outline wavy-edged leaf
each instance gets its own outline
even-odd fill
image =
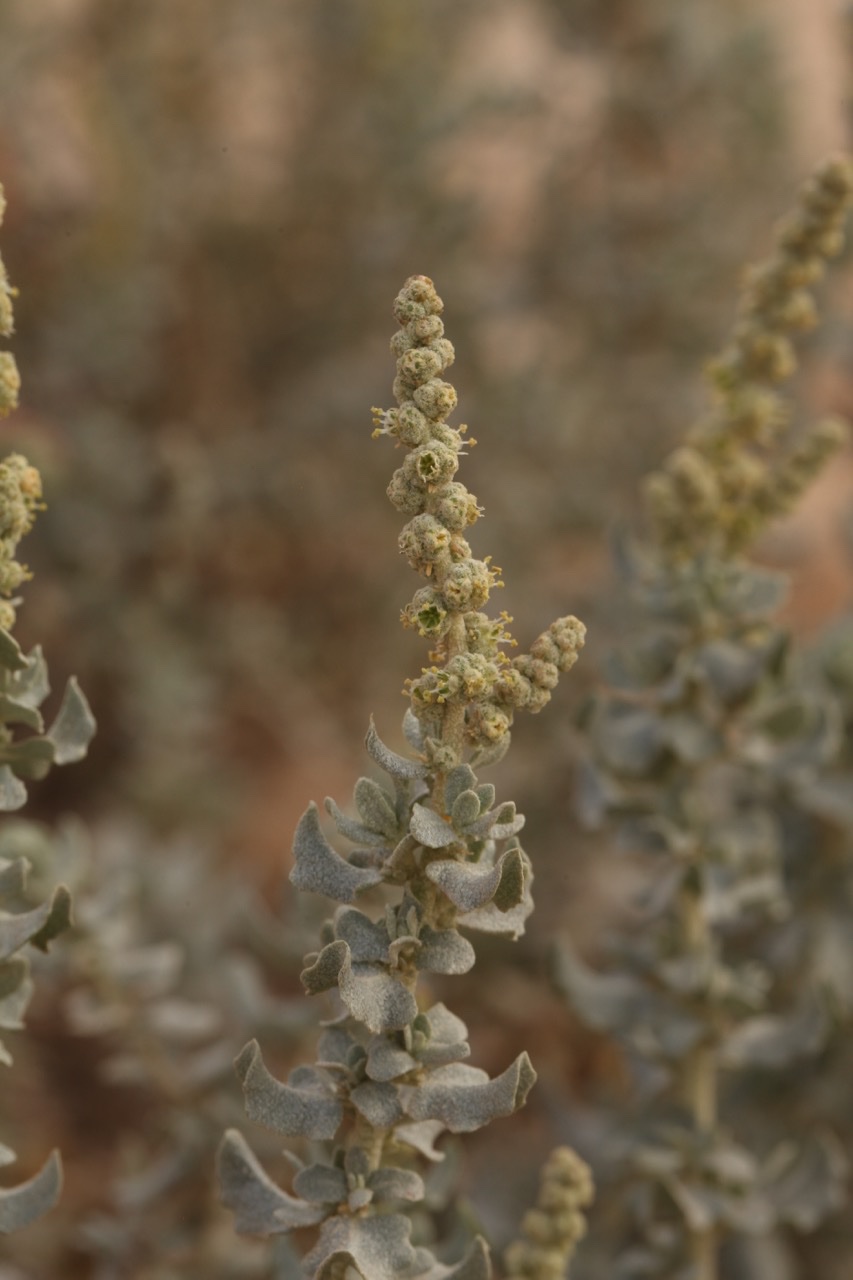
[[[413,760],[399,755],[391,750],[380,740],[372,717],[365,741],[368,753],[374,761],[392,777],[402,781],[424,778],[428,772],[427,767],[422,761]]]
[[[389,957],[389,944],[388,931],[384,921],[375,923],[366,915],[355,907],[341,907],[336,913],[334,923],[335,937],[348,943],[353,963],[380,962],[387,962]]]
[[[762,1172],[763,1190],[773,1207],[777,1218],[800,1231],[812,1231],[829,1215],[843,1208],[848,1198],[849,1161],[837,1138],[830,1133],[816,1133],[797,1143],[789,1142],[780,1145],[770,1156]]]
[[[46,776],[55,758],[55,748],[53,742],[47,737],[38,737],[34,736],[20,741],[8,743],[0,747],[0,759],[10,766],[16,777],[28,781],[40,780]]]
[[[294,1179],[294,1190],[305,1200],[320,1204],[338,1204],[346,1202],[348,1189],[346,1173],[342,1169],[323,1163],[316,1163],[299,1169]]]
[[[375,1171],[367,1177],[367,1186],[373,1191],[375,1199],[383,1201],[400,1201],[417,1202],[424,1198],[426,1191],[423,1179],[413,1171],[391,1166],[386,1166]]]
[[[6,694],[0,694],[0,722],[7,724],[22,724],[38,733],[43,730],[43,720],[38,710]]]
[[[8,764],[1,764],[0,769],[0,811],[9,812],[18,810],[26,803],[27,797],[26,787],[13,773]]]
[[[59,711],[47,734],[47,739],[53,744],[55,762],[60,765],[76,762],[84,758],[96,730],[96,723],[90,707],[75,678],[71,677],[68,681]]]
[[[439,1120],[425,1120],[417,1122],[397,1125],[394,1131],[394,1140],[414,1149],[425,1158],[433,1162],[440,1162],[446,1159],[445,1153],[438,1151],[435,1147],[435,1142],[441,1135],[447,1131],[447,1127]]]
[[[380,785],[371,779],[362,776],[356,783],[354,790],[354,800],[359,814],[369,830],[376,832],[392,842],[396,842],[399,835],[398,829],[399,825],[393,801]]]
[[[478,1235],[472,1242],[461,1262],[441,1271],[441,1275],[436,1275],[435,1280],[491,1280],[492,1272],[488,1243]]]
[[[412,808],[410,827],[411,835],[424,847],[432,849],[444,848],[459,843],[459,837],[450,824],[436,812],[416,802]]]
[[[0,918],[0,961],[4,960],[29,942],[43,950],[47,949],[49,942],[70,924],[70,894],[65,886],[59,885],[49,901],[30,911]]]
[[[39,708],[50,692],[50,686],[47,666],[40,646],[36,646],[27,657],[25,667],[15,672],[9,680],[9,693],[19,703],[34,709]]]
[[[355,1107],[375,1129],[390,1129],[404,1116],[397,1086],[390,1083],[380,1083],[369,1081],[357,1086],[351,1090],[350,1097]]]
[[[354,866],[339,855],[327,841],[320,828],[317,806],[312,802],[298,823],[293,842],[293,853],[295,864],[290,874],[290,881],[298,889],[315,892],[342,903],[352,903],[359,892],[381,882],[383,873],[375,868]]]
[[[422,971],[448,975],[459,975],[469,972],[474,965],[476,956],[473,946],[455,929],[436,931],[425,925],[420,932],[419,938],[421,948],[416,957],[417,968]]]
[[[495,898],[505,873],[514,880],[517,872],[516,850],[508,851],[491,867],[449,860],[440,860],[430,863],[426,868],[427,875],[461,911],[468,912],[484,906]]]
[[[62,1187],[62,1168],[59,1153],[54,1151],[40,1171],[29,1180],[15,1187],[0,1189],[0,1233],[8,1234],[28,1225],[50,1209],[57,1203]]]
[[[384,1082],[396,1079],[417,1066],[417,1060],[400,1046],[394,1043],[386,1035],[376,1035],[369,1044],[366,1071],[369,1078],[378,1082]]]
[[[422,753],[425,747],[420,722],[409,706],[405,713],[403,721],[403,732],[409,745],[418,753]]]
[[[341,969],[339,980],[340,995],[352,1015],[375,1033],[402,1029],[408,1025],[417,1014],[417,1003],[413,994],[400,980],[379,966],[365,965],[354,965],[347,959]]]
[[[438,1068],[419,1086],[400,1086],[406,1112],[414,1120],[438,1119],[453,1133],[471,1132],[482,1127],[493,1119],[511,1115],[522,1106],[537,1076],[526,1053],[522,1053],[501,1075],[491,1080],[482,1070],[461,1064],[454,1064]]]
[[[447,1009],[440,1001],[428,1011],[418,1015],[413,1025],[413,1042],[412,1053],[424,1065],[436,1067],[462,1061],[470,1056],[470,1047],[467,1041],[468,1029],[463,1021]]]
[[[280,1234],[299,1227],[315,1225],[323,1220],[327,1212],[326,1208],[289,1196],[270,1180],[240,1132],[228,1129],[221,1142],[217,1157],[217,1172],[223,1204],[235,1214],[235,1230],[241,1233],[256,1235]]]
[[[336,1215],[324,1223],[317,1243],[304,1260],[305,1273],[319,1280],[341,1280],[350,1266],[365,1280],[396,1280],[417,1275],[416,1266],[418,1256],[410,1241],[411,1222],[401,1215],[390,1214],[363,1218]]]
[[[339,833],[354,843],[374,847],[383,847],[388,843],[384,835],[368,828],[363,824],[345,814],[331,797],[326,797],[324,804],[325,809],[334,822]]]
[[[813,998],[792,1014],[785,1016],[767,1014],[750,1018],[740,1024],[727,1038],[721,1051],[721,1061],[725,1066],[734,1068],[755,1067],[770,1069],[785,1069],[793,1063],[816,1055],[824,1046],[830,1031],[830,1021],[827,1011],[818,999]]]
[[[28,662],[14,637],[4,629],[0,628],[0,666],[9,671],[16,672],[26,670]]]
[[[276,1132],[288,1136],[300,1135],[315,1139],[332,1139],[343,1119],[343,1108],[325,1074],[310,1066],[299,1066],[291,1073],[287,1084],[281,1083],[272,1076],[265,1066],[258,1042],[253,1040],[246,1045],[233,1064],[243,1088],[247,1116]]]
[[[0,1028],[7,1030],[19,1030],[23,1025],[23,1016],[32,996],[33,986],[28,963],[24,958],[14,957],[0,964],[0,983],[3,987],[0,991]]]

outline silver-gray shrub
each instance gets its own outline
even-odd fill
[[[440,319],[443,305],[428,277],[410,277],[395,301],[396,407],[374,411],[376,431],[407,448],[387,492],[405,521],[398,548],[425,582],[403,611],[403,620],[431,643],[430,665],[407,685],[411,703],[403,724],[410,751],[404,756],[386,746],[372,723],[366,738],[367,753],[385,780],[363,777],[355,784],[353,817],[328,798],[325,809],[350,851],[342,854],[326,839],[316,805],[310,804],[295,832],[291,881],[299,890],[323,895],[337,904],[300,976],[307,994],[330,993],[334,1014],[320,1038],[316,1064],[296,1067],[285,1084],[269,1073],[257,1042],[248,1043],[236,1061],[248,1115],[279,1133],[311,1143],[308,1163],[294,1155],[293,1195],[279,1188],[264,1171],[240,1132],[228,1132],[218,1157],[224,1201],[234,1210],[238,1231],[274,1235],[310,1225],[319,1228],[316,1244],[304,1259],[305,1274],[320,1280],[336,1277],[479,1280],[491,1274],[486,1243],[477,1237],[460,1264],[446,1266],[411,1240],[411,1221],[400,1208],[422,1201],[426,1189],[418,1168],[442,1158],[436,1143],[444,1132],[468,1133],[522,1106],[536,1075],[524,1051],[495,1079],[470,1064],[466,1025],[443,1004],[424,997],[420,976],[465,974],[476,962],[469,931],[518,937],[532,908],[530,861],[518,838],[524,820],[477,772],[504,756],[516,709],[541,710],[562,672],[573,666],[584,638],[584,626],[571,616],[552,623],[526,654],[509,659],[508,615],[492,617],[483,611],[499,578],[489,559],[475,559],[464,533],[482,515],[476,499],[456,478],[466,430],[447,425],[457,394],[442,376],[455,356]]]

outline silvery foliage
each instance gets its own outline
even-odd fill
[[[306,1273],[327,1280],[349,1268],[371,1280],[395,1277],[470,1280],[490,1275],[485,1244],[477,1240],[462,1263],[452,1268],[439,1264],[428,1250],[411,1245],[409,1219],[393,1209],[423,1199],[424,1179],[410,1167],[415,1154],[434,1162],[443,1158],[435,1143],[443,1132],[468,1133],[521,1107],[536,1076],[524,1052],[496,1079],[464,1062],[470,1054],[465,1024],[440,1002],[421,1013],[403,977],[407,969],[442,975],[466,973],[474,964],[474,949],[456,926],[436,931],[423,923],[421,903],[407,893],[376,922],[354,904],[359,894],[381,884],[403,884],[415,874],[420,850],[439,851],[465,843],[472,861],[438,857],[425,866],[426,877],[441,887],[456,909],[459,926],[517,936],[531,908],[529,864],[516,839],[523,822],[512,805],[495,806],[493,786],[479,784],[471,766],[459,765],[448,778],[447,820],[424,806],[426,765],[389,750],[371,725],[367,738],[368,753],[390,778],[390,786],[363,777],[355,786],[356,819],[347,817],[331,799],[325,804],[342,836],[359,846],[344,858],[323,835],[316,806],[310,806],[296,830],[292,881],[298,888],[324,894],[341,904],[325,927],[322,950],[307,957],[301,981],[310,994],[331,993],[336,1014],[321,1037],[316,1065],[296,1067],[286,1084],[275,1080],[266,1068],[257,1042],[249,1043],[236,1061],[249,1116],[284,1136],[333,1145],[344,1127],[355,1133],[345,1152],[334,1144],[325,1159],[303,1163],[295,1159],[294,1197],[271,1182],[239,1133],[229,1132],[220,1152],[224,1200],[235,1213],[239,1231],[260,1234],[283,1233],[300,1226],[321,1225],[318,1243],[305,1260]],[[394,1161],[372,1171],[358,1133],[369,1136],[379,1130]],[[410,713],[405,723],[413,747],[420,746],[418,723]],[[358,1214],[368,1204],[389,1210],[372,1217]]]
[[[680,1274],[686,1266],[683,1228],[769,1236],[784,1226],[810,1231],[843,1203],[848,1164],[830,1129],[766,1110],[767,1091],[798,1075],[824,1051],[837,1024],[837,994],[812,965],[803,972],[797,881],[814,850],[805,834],[815,813],[849,822],[849,797],[833,771],[842,739],[838,703],[804,675],[785,632],[770,620],[785,594],[785,578],[740,561],[695,560],[664,569],[635,549],[623,561],[645,619],[645,632],[630,652],[611,660],[609,688],[589,702],[582,721],[590,750],[581,772],[580,806],[590,826],[615,819],[623,846],[649,856],[649,889],[637,906],[636,929],[613,941],[607,972],[591,970],[569,946],[561,947],[556,962],[558,982],[586,1023],[619,1039],[637,1065],[645,1063],[644,1113],[624,1136],[621,1155],[638,1178],[628,1200],[640,1237],[618,1260],[619,1278]],[[701,1047],[710,1048],[720,1083],[723,1123],[704,1130],[677,1100],[679,1076],[687,1059]],[[708,943],[698,948],[683,929],[686,900],[702,914]]]
[[[117,1125],[113,1147],[116,1172],[107,1182],[102,1207],[66,1225],[78,1250],[92,1255],[99,1280],[118,1280],[131,1272],[141,1277],[168,1264],[172,1276],[196,1277],[201,1271],[212,1280],[278,1280],[284,1262],[228,1231],[224,1234],[210,1186],[215,1151],[224,1127],[237,1121],[240,1111],[233,1094],[233,1043],[249,1034],[262,1034],[275,1043],[298,1043],[311,1016],[303,1000],[273,999],[266,989],[257,952],[263,949],[269,925],[251,894],[201,846],[180,839],[156,847],[140,829],[126,823],[104,823],[89,832],[76,823],[65,823],[53,839],[34,829],[28,840],[36,866],[60,865],[77,902],[75,925],[62,952],[45,976],[73,1032],[94,1042],[100,1065],[98,1089],[113,1091],[112,1115],[122,1117],[120,1097],[145,1100],[145,1127],[141,1131],[135,1105]]]
[[[46,733],[39,708],[50,692],[46,665],[39,648],[26,657],[10,633],[0,628],[0,810],[18,810],[26,799],[26,782],[44,777],[52,764],[66,764],[83,758],[95,728],[91,712],[75,681],[69,681],[59,712]],[[28,944],[42,950],[70,924],[70,893],[62,884],[41,905],[29,906],[26,896],[28,861],[20,857],[1,857],[0,862],[0,1029],[20,1030],[32,990],[29,961],[22,952]],[[61,1163],[55,1151],[37,1174],[27,1182],[0,1191],[0,1232],[8,1233],[27,1225],[56,1203],[61,1185]],[[14,1152],[0,1143],[0,1164],[12,1163]],[[0,1044],[0,1061],[9,1066],[13,1060],[5,1045]],[[32,731],[19,737],[18,728]]]

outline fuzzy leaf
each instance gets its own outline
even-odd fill
[[[345,1202],[347,1198],[347,1178],[343,1170],[327,1164],[315,1163],[301,1169],[294,1178],[294,1190],[305,1200],[321,1204],[337,1204]]]
[[[424,1157],[434,1162],[441,1162],[446,1158],[444,1153],[435,1149],[434,1142],[446,1131],[446,1126],[439,1120],[426,1120],[415,1123],[397,1125],[394,1131],[394,1137],[396,1141],[411,1147]]]
[[[388,932],[384,922],[374,923],[364,913],[353,907],[344,907],[337,911],[334,922],[335,936],[348,944],[353,962],[387,962],[389,954],[389,945]]]
[[[58,886],[50,901],[31,911],[0,918],[0,960],[4,960],[29,942],[43,950],[47,949],[48,943],[70,923],[70,894],[65,886]]]
[[[729,1068],[757,1067],[771,1069],[783,1069],[795,1062],[818,1054],[825,1044],[830,1030],[829,1018],[822,1004],[814,998],[790,1016],[764,1015],[751,1018],[740,1024],[725,1042],[721,1057],[722,1063]]]
[[[416,802],[412,809],[410,828],[412,836],[424,847],[432,849],[444,848],[459,843],[459,837],[448,822],[434,811]]]
[[[536,1074],[526,1053],[522,1053],[504,1073],[492,1080],[480,1069],[458,1063],[438,1068],[418,1087],[400,1086],[406,1112],[415,1120],[437,1119],[453,1133],[472,1132],[496,1118],[511,1115],[522,1106],[536,1078]]]
[[[286,1085],[276,1080],[265,1067],[257,1041],[250,1041],[233,1063],[244,1090],[246,1113],[250,1118],[283,1135],[292,1136],[300,1135],[315,1139],[333,1139],[343,1117],[342,1103],[335,1096],[332,1086],[322,1072],[312,1067],[298,1067],[292,1072]]]
[[[763,1189],[780,1220],[789,1223],[799,1231],[812,1231],[828,1216],[842,1208],[847,1201],[847,1182],[849,1175],[849,1162],[837,1139],[832,1134],[814,1134],[799,1144],[785,1143],[772,1153],[762,1173]]]
[[[423,762],[405,758],[390,750],[380,739],[372,719],[366,737],[366,746],[368,753],[374,761],[390,775],[394,778],[403,781],[421,778],[425,777],[428,771],[426,766]]]
[[[519,905],[523,901],[525,884],[525,869],[521,851],[517,846],[508,850],[501,862],[501,878],[493,900],[495,907],[502,912],[506,912]]]
[[[461,1262],[457,1266],[447,1269],[435,1280],[491,1280],[492,1274],[488,1245],[482,1237],[476,1236]]]
[[[376,1199],[384,1201],[402,1200],[416,1202],[424,1198],[426,1192],[423,1179],[413,1171],[389,1166],[377,1170],[370,1174],[367,1180],[367,1185],[374,1193]]]
[[[369,1081],[355,1087],[351,1092],[351,1099],[356,1108],[375,1129],[390,1129],[404,1116],[397,1087],[390,1083],[378,1083]]]
[[[369,778],[363,777],[357,781],[354,791],[354,800],[361,818],[368,828],[384,836],[390,841],[395,841],[398,837],[398,821],[392,801],[382,787]]]
[[[626,973],[600,974],[587,967],[566,945],[555,953],[555,981],[581,1018],[594,1029],[615,1033],[638,1049],[644,1055],[677,1058],[696,1044],[703,1031],[701,1022],[676,1004],[655,992],[640,979]]]
[[[407,741],[412,748],[418,753],[422,753],[425,747],[420,722],[409,706],[405,713],[403,721],[403,731]]]
[[[464,1060],[470,1056],[470,1048],[467,1042],[468,1030],[464,1022],[449,1011],[443,1003],[437,1003],[426,1014],[420,1014],[413,1024],[413,1053],[424,1065],[437,1067]]]
[[[477,792],[473,790],[467,790],[460,793],[453,802],[451,808],[451,819],[454,830],[463,831],[474,823],[481,813],[481,802]]]
[[[28,656],[25,668],[17,671],[9,680],[9,691],[17,702],[34,709],[39,707],[50,692],[50,687],[47,666],[40,646],[36,646]]]
[[[28,962],[22,958],[14,957],[0,965],[0,981],[4,987],[0,1000],[0,1028],[7,1030],[19,1030],[23,1025],[23,1016],[32,996],[33,984],[30,975]]]
[[[614,701],[603,705],[593,727],[593,735],[599,754],[606,764],[617,773],[632,778],[646,777],[657,767],[665,751],[663,727],[660,719],[653,712],[628,704]]]
[[[1,764],[0,769],[0,811],[7,812],[18,810],[26,803],[27,795],[26,787],[12,772],[8,764]]]
[[[279,1234],[300,1227],[314,1225],[323,1220],[327,1211],[325,1207],[295,1199],[284,1192],[268,1177],[241,1134],[235,1130],[228,1130],[222,1140],[217,1157],[217,1171],[222,1203],[235,1214],[235,1229],[241,1233],[259,1235]]]
[[[430,863],[426,868],[427,875],[461,911],[468,912],[479,908],[494,899],[501,883],[506,862],[516,850],[504,854],[493,867],[447,860],[441,860]],[[514,859],[507,874],[514,877],[516,870]]]
[[[304,1260],[305,1273],[319,1280],[338,1280],[347,1275],[347,1267],[351,1267],[366,1280],[393,1280],[413,1276],[417,1255],[410,1243],[411,1222],[400,1214],[365,1217],[335,1216],[324,1223],[317,1243]]]
[[[68,682],[58,714],[47,735],[47,740],[53,745],[55,762],[60,765],[76,762],[85,756],[96,729],[96,723],[88,703],[76,680],[73,676]]]
[[[319,994],[337,986],[341,970],[349,956],[349,947],[345,941],[341,940],[327,944],[311,964],[301,972],[300,977],[304,990],[310,995]]]
[[[447,975],[459,975],[469,972],[474,965],[476,957],[473,946],[455,930],[435,931],[425,925],[421,930],[419,937],[422,946],[416,958],[418,970]]]
[[[0,722],[7,724],[22,724],[38,733],[43,730],[43,723],[42,718],[38,710],[5,694],[0,694]]]
[[[62,1168],[58,1152],[53,1152],[41,1170],[29,1180],[14,1187],[0,1190],[0,1233],[7,1234],[27,1226],[56,1204],[62,1188]]]
[[[55,748],[49,737],[33,737],[0,747],[0,758],[11,767],[16,776],[27,781],[40,780],[46,776],[55,758]]]
[[[352,965],[348,956],[340,972],[339,983],[340,995],[352,1015],[375,1033],[401,1029],[408,1025],[417,1014],[417,1004],[413,993],[386,970],[376,966],[362,965]]]
[[[0,666],[11,672],[23,671],[27,668],[27,661],[17,642],[9,632],[0,627]]]
[[[384,835],[368,828],[361,823],[345,815],[331,797],[327,797],[324,802],[327,813],[331,816],[339,833],[356,844],[362,844],[375,847],[381,847],[388,844]]]
[[[467,791],[475,789],[477,785],[477,778],[472,768],[467,764],[459,764],[448,773],[445,785],[445,798],[448,810],[452,809],[458,797]]]
[[[370,1079],[381,1082],[395,1079],[417,1066],[417,1060],[401,1047],[393,1043],[385,1035],[378,1035],[370,1041],[366,1070]]]
[[[378,869],[355,867],[340,856],[326,840],[320,828],[317,806],[312,802],[300,820],[294,837],[293,850],[295,864],[290,874],[290,881],[298,889],[315,892],[343,903],[353,903],[357,893],[382,881],[382,873]]]

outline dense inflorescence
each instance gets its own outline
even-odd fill
[[[576,1007],[592,1025],[614,1033],[645,1066],[655,1097],[626,1139],[637,1184],[630,1202],[638,1233],[620,1264],[625,1277],[689,1274],[697,1280],[716,1280],[722,1240],[745,1231],[767,1238],[787,1227],[812,1227],[842,1202],[845,1167],[832,1134],[787,1123],[761,1125],[758,1111],[736,1104],[749,1074],[789,1068],[823,1048],[830,1023],[824,982],[806,965],[814,980],[792,988],[780,960],[791,911],[792,832],[802,829],[818,803],[810,781],[830,764],[839,742],[834,709],[805,681],[787,633],[772,620],[785,592],[785,578],[742,560],[738,549],[773,515],[786,509],[843,434],[839,427],[820,428],[792,442],[783,405],[771,387],[795,365],[788,333],[813,321],[814,307],[804,288],[820,276],[825,257],[840,251],[842,221],[853,194],[852,164],[843,158],[827,164],[804,189],[798,209],[781,226],[772,258],[749,273],[734,338],[712,369],[720,403],[647,485],[652,537],[626,557],[643,618],[633,650],[611,662],[612,688],[594,699],[584,721],[591,751],[585,769],[587,814],[595,821],[614,816],[629,847],[655,853],[654,872],[640,928],[617,947],[619,968],[605,975],[593,973],[567,949],[560,959],[560,979]]]
[[[586,1231],[585,1209],[591,1204],[594,1192],[591,1171],[575,1152],[564,1146],[553,1151],[543,1167],[540,1191],[536,1207],[525,1215],[522,1224],[522,1237],[507,1248],[504,1257],[507,1280],[565,1280],[575,1250]]]
[[[748,272],[731,341],[709,366],[708,375],[716,396],[712,411],[689,432],[686,443],[670,453],[661,470],[647,478],[646,497],[655,541],[663,555],[679,561],[706,554],[731,555],[748,544],[767,521],[790,510],[803,490],[848,435],[844,424],[832,418],[818,423],[793,442],[790,438],[790,414],[777,386],[791,376],[798,366],[792,335],[810,330],[817,322],[817,308],[809,288],[822,278],[827,261],[840,253],[844,243],[843,225],[853,197],[853,163],[843,156],[826,163],[803,189],[798,206],[778,227],[774,254]]]
[[[344,857],[327,842],[312,804],[296,828],[292,882],[297,888],[325,895],[340,904],[324,927],[321,948],[307,957],[301,979],[308,994],[331,993],[336,1013],[321,1037],[317,1064],[297,1068],[284,1085],[267,1072],[257,1043],[248,1044],[236,1061],[249,1116],[287,1136],[314,1142],[310,1164],[295,1160],[294,1196],[281,1191],[264,1173],[242,1136],[230,1130],[221,1147],[220,1166],[225,1201],[236,1213],[238,1230],[266,1235],[312,1225],[320,1228],[316,1245],[304,1260],[306,1275],[322,1278],[477,1280],[490,1274],[486,1243],[477,1237],[458,1266],[441,1266],[427,1249],[410,1243],[411,1222],[398,1207],[423,1200],[426,1186],[415,1165],[444,1158],[435,1143],[444,1132],[468,1133],[521,1107],[536,1076],[524,1052],[497,1079],[465,1062],[470,1053],[465,1024],[424,990],[420,975],[465,974],[475,963],[475,950],[461,929],[518,936],[532,907],[530,862],[517,837],[524,821],[512,803],[497,804],[494,785],[480,782],[474,770],[504,754],[515,709],[539,710],[583,643],[584,628],[574,617],[556,621],[524,657],[509,661],[499,647],[509,642],[505,615],[493,620],[483,611],[497,576],[489,561],[475,559],[462,532],[481,514],[476,499],[455,479],[464,433],[445,422],[457,402],[454,388],[440,377],[454,357],[440,318],[442,304],[426,276],[410,278],[396,300],[397,409],[375,412],[378,433],[391,435],[410,449],[388,488],[392,503],[409,518],[399,540],[401,552],[428,581],[404,611],[403,620],[433,642],[432,665],[408,686],[412,702],[403,726],[413,754],[404,756],[389,749],[370,725],[367,752],[390,781],[360,778],[354,792],[356,818],[325,802],[339,833],[357,847]],[[360,895],[383,886],[371,915],[353,905]]]

